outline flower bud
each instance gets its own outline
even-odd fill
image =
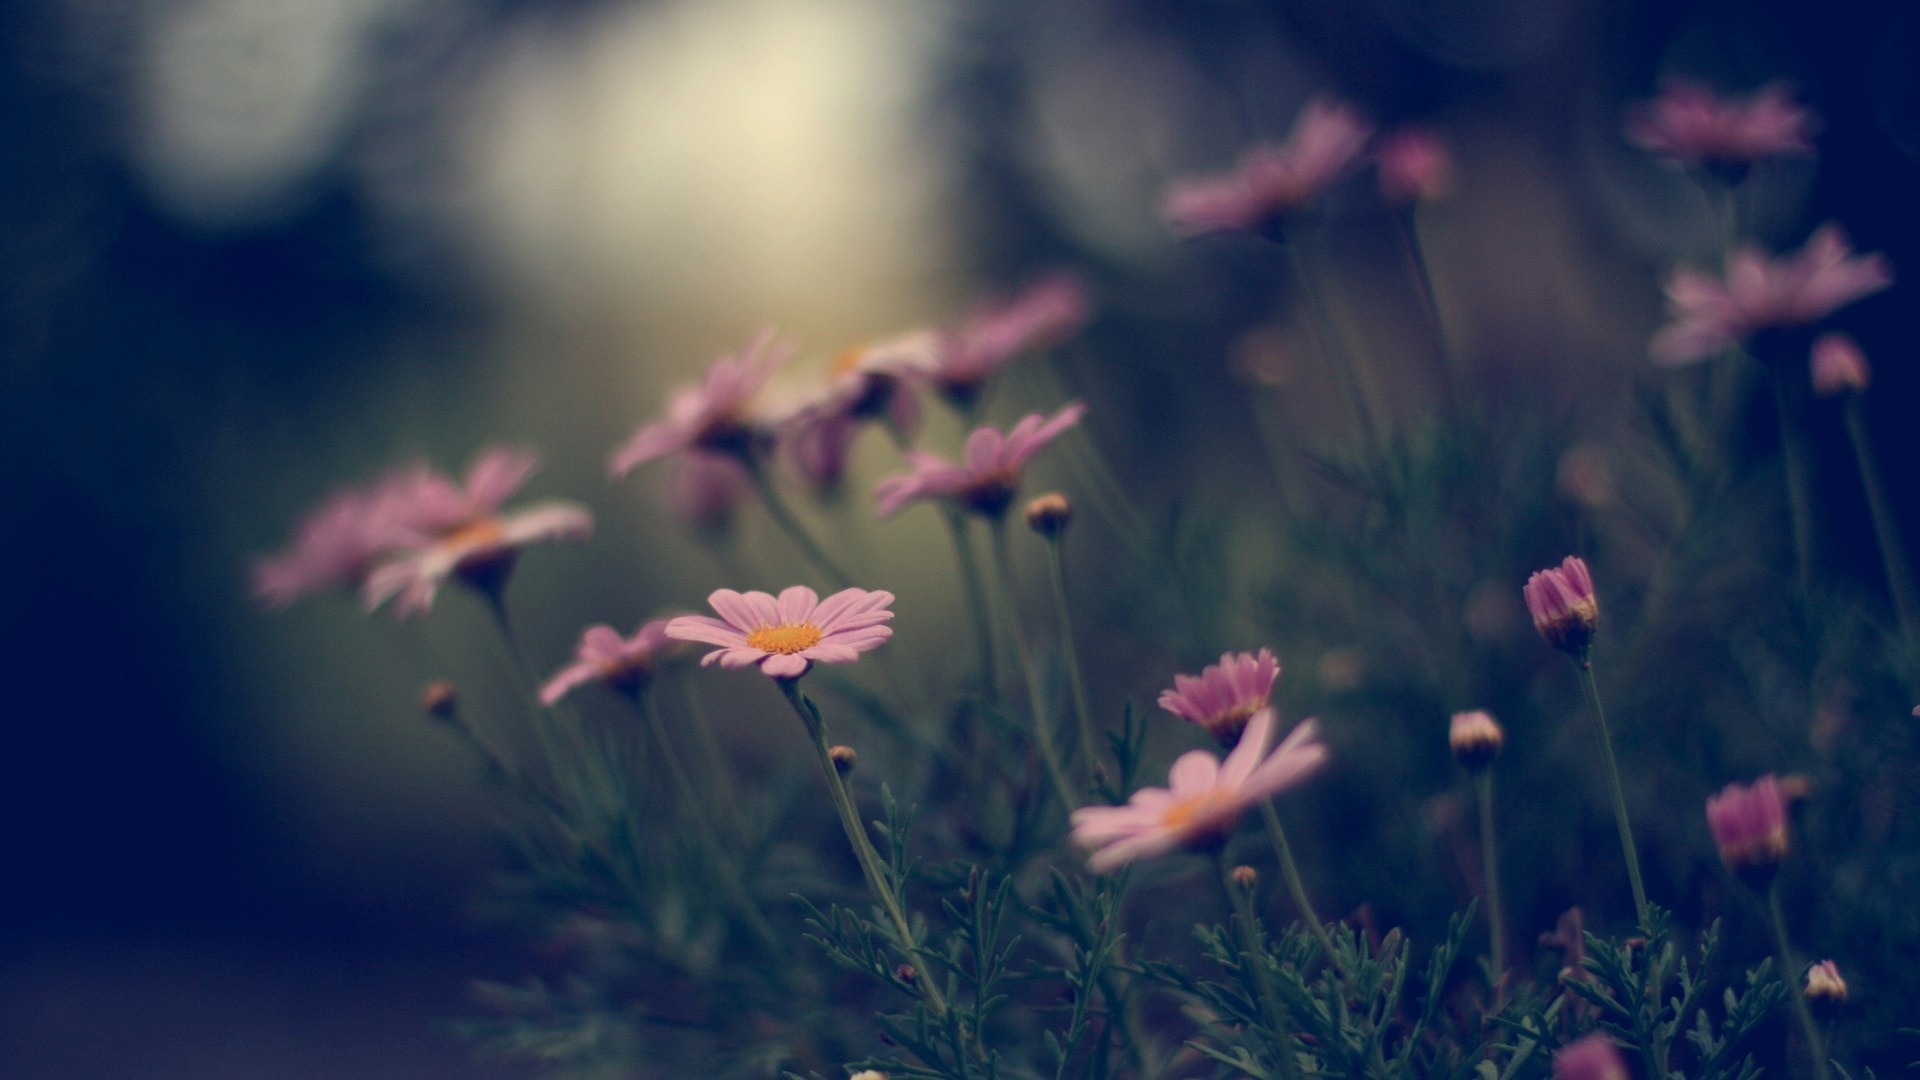
[[[1504,731],[1491,715],[1483,709],[1452,714],[1449,737],[1450,748],[1457,761],[1468,770],[1476,772],[1489,766],[1498,756],[1504,745]]]
[[[1045,537],[1054,538],[1062,534],[1072,518],[1072,505],[1062,493],[1051,492],[1034,498],[1026,505],[1025,515],[1028,526],[1036,533]]]
[[[1836,396],[1844,393],[1865,391],[1870,381],[1870,368],[1862,350],[1851,337],[1840,333],[1827,333],[1813,343],[1811,355],[1811,379],[1814,390],[1821,396]]]
[[[1258,876],[1256,871],[1251,866],[1239,865],[1233,868],[1230,873],[1230,880],[1235,887],[1245,890],[1251,891],[1257,882]]]
[[[1567,1044],[1555,1053],[1552,1060],[1552,1075],[1555,1080],[1630,1080],[1630,1074],[1618,1049],[1605,1034],[1596,1033]]]
[[[1718,794],[1708,799],[1706,810],[1709,825],[1723,862],[1737,877],[1757,891],[1764,891],[1771,883],[1789,849],[1785,802],[1776,777],[1768,773],[1749,786],[1731,783]]]
[[[1814,964],[1808,969],[1803,986],[1803,994],[1810,1011],[1817,1017],[1828,1021],[1837,1015],[1848,999],[1848,988],[1834,961],[1826,960]]]
[[[916,969],[910,965],[900,963],[893,972],[897,980],[910,985],[915,982],[918,976]]]
[[[1597,624],[1598,606],[1590,573],[1584,561],[1576,556],[1568,556],[1559,567],[1533,572],[1522,591],[1538,633],[1553,647],[1577,656],[1585,652]]]
[[[829,748],[828,755],[834,766],[837,773],[843,776],[850,774],[857,763],[857,752],[851,746],[843,745],[835,745]]]
[[[423,688],[421,696],[421,710],[431,717],[440,720],[452,720],[456,714],[458,706],[458,691],[451,681],[442,679],[430,682]]]

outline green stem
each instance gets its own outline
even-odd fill
[[[1636,846],[1632,832],[1623,788],[1611,741],[1610,731],[1604,715],[1589,655],[1584,650],[1576,660],[1590,713],[1594,718],[1611,791],[1613,807],[1639,923],[1643,928],[1650,926],[1648,902],[1646,898]]]
[[[1250,891],[1237,885],[1232,878],[1232,869],[1223,844],[1217,855],[1218,877],[1229,902],[1242,964],[1250,965],[1257,1001],[1267,1027],[1277,1041],[1279,1075],[1288,1080],[1304,1080],[1304,1073],[1291,1045],[1291,1024],[1270,983],[1268,968],[1268,955],[1252,907]]]
[[[771,517],[818,573],[837,589],[852,587],[852,579],[826,554],[782,499],[758,458],[749,452],[740,458]]]
[[[942,504],[940,511],[953,545],[970,619],[973,625],[982,696],[989,704],[997,701],[997,676],[991,611],[977,558],[968,535],[966,518],[962,512]]]
[[[1292,852],[1291,847],[1272,800],[1268,799],[1259,803],[1264,823],[1291,899],[1300,918],[1314,936],[1328,959],[1337,968],[1343,968],[1328,931],[1312,905]]]
[[[941,976],[925,962],[912,926],[890,881],[890,875],[868,837],[852,795],[832,760],[825,722],[817,706],[799,689],[797,678],[774,679],[805,726],[811,738],[840,820],[872,895],[894,927],[899,946],[913,964],[917,977],[913,982],[938,1024],[945,1026],[950,1009],[938,985]]]
[[[1860,397],[1853,393],[1846,402],[1846,423],[1871,516],[1886,578],[1909,653],[1920,653],[1920,621],[1917,617],[1913,581],[1904,556],[1904,548],[1873,456]]]
[[[1770,929],[1773,937],[1782,978],[1787,984],[1796,1017],[1807,1040],[1818,1080],[1829,1080],[1830,1072],[1824,1040],[1805,1000],[1801,969],[1792,952],[1780,903],[1777,885],[1769,885],[1766,897]]]
[[[496,642],[502,653],[518,699],[522,702],[557,796],[564,796],[569,786],[580,792],[591,785],[583,770],[588,754],[571,752],[578,749],[578,724],[573,725],[575,737],[568,737],[549,711],[540,704],[537,683],[520,645],[499,590],[481,589],[481,593],[497,633]]]
[[[1489,765],[1479,770],[1475,778],[1478,796],[1484,883],[1489,926],[1491,958],[1496,985],[1507,971],[1505,951],[1506,939],[1504,911],[1500,884],[1497,833],[1495,827],[1493,768]]]
[[[1369,463],[1373,463],[1383,448],[1377,416],[1377,395],[1371,371],[1359,351],[1350,352],[1341,347],[1304,252],[1296,241],[1290,239],[1285,245],[1290,256],[1293,276],[1303,295],[1303,302],[1322,354],[1329,363],[1339,368],[1345,376],[1343,382],[1366,442]],[[1384,475],[1375,479],[1384,482]]]
[[[1070,812],[1080,804],[1068,779],[1054,739],[1051,720],[1045,707],[1044,696],[1037,671],[1021,625],[1018,600],[1014,584],[1010,554],[1006,538],[1005,518],[1001,516],[992,521],[993,552],[1005,602],[1005,618],[1026,685],[1037,746],[1064,810]]]
[[[1433,331],[1435,348],[1434,357],[1440,379],[1443,406],[1448,415],[1459,415],[1457,383],[1458,377],[1446,328],[1440,314],[1438,301],[1429,264],[1419,237],[1416,211],[1411,209],[1398,216],[1399,227],[1396,231],[1404,262],[1414,282],[1423,313]]]
[[[1808,601],[1812,575],[1814,537],[1812,523],[1811,448],[1802,425],[1796,422],[1787,384],[1786,367],[1778,364],[1772,372],[1774,398],[1781,433],[1783,461],[1788,494],[1795,562],[1795,577],[1797,594],[1803,605]]]
[[[1090,776],[1100,758],[1100,746],[1081,670],[1064,582],[1064,561],[1059,537],[1055,535],[1045,537],[1049,553],[1048,563],[1057,621],[1060,627],[1063,655],[1075,708],[1084,760]]]

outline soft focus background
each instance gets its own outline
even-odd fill
[[[1280,136],[1312,93],[1338,93],[1381,121],[1433,124],[1459,155],[1458,189],[1423,222],[1441,303],[1491,416],[1522,403],[1571,432],[1608,430],[1633,405],[1666,267],[1712,250],[1696,190],[1622,141],[1623,112],[1676,72],[1739,90],[1784,77],[1825,120],[1819,156],[1770,170],[1755,196],[1759,231],[1786,249],[1827,218],[1892,260],[1901,283],[1847,318],[1877,367],[1869,411],[1890,477],[1911,463],[1912,280],[1920,274],[1920,12],[1903,3],[1621,3],[1608,0],[1304,0],[1286,3],[864,0],[23,0],[0,7],[0,564],[5,566],[0,963],[0,1076],[19,1077],[508,1077],[447,1033],[474,977],[517,978],[522,957],[471,910],[498,858],[476,770],[412,705],[427,677],[484,678],[476,607],[453,595],[422,625],[397,626],[330,601],[266,615],[248,597],[246,569],[330,489],[417,455],[454,469],[490,441],[538,447],[548,463],[529,491],[587,502],[599,518],[594,544],[529,555],[514,590],[533,654],[558,665],[582,625],[688,609],[724,579],[721,565],[661,518],[656,475],[606,482],[606,454],[713,356],[776,324],[817,364],[858,340],[952,318],[974,299],[1058,266],[1081,271],[1097,296],[1096,322],[1047,372],[1024,375],[1008,401],[1050,406],[1064,384],[1091,401],[1088,441],[1160,524],[1174,503],[1213,509],[1258,459],[1256,415],[1313,434],[1333,385],[1300,370],[1274,308],[1285,267],[1253,240],[1178,243],[1155,212],[1168,177],[1226,166],[1250,140]],[[1350,316],[1388,354],[1422,347],[1382,224],[1358,212],[1336,224]],[[1576,545],[1575,531],[1543,528],[1463,614],[1489,640],[1526,635],[1519,581]],[[1148,700],[1175,668],[1137,665],[1166,641],[1089,642],[1104,705]],[[1830,568],[1872,588],[1878,571],[1858,498],[1840,494],[1824,509]],[[859,527],[875,575],[913,582],[937,531],[911,514],[886,530]],[[1674,835],[1698,835],[1703,793],[1776,764],[1732,750],[1673,792]],[[1709,864],[1653,827],[1649,858],[1655,895],[1693,894]],[[1450,815],[1443,754],[1384,835],[1406,840],[1421,814]],[[1354,677],[1354,656],[1282,655],[1324,704]],[[1217,627],[1183,626],[1187,662],[1264,640],[1226,615]],[[864,518],[866,485],[895,459],[876,439],[862,444],[854,493],[820,522]],[[1427,893],[1373,901],[1393,918],[1432,919],[1461,899],[1442,873]],[[1533,933],[1577,897],[1516,884],[1515,923]],[[1853,483],[1838,422],[1816,434],[1833,491]],[[1516,499],[1551,487],[1557,461],[1508,462]],[[717,720],[753,761],[766,739],[744,704]],[[953,598],[877,580],[901,593],[901,644],[916,618]],[[1439,719],[1415,712],[1400,746],[1438,744]],[[1359,870],[1327,890],[1352,908],[1372,886]],[[1396,409],[1419,416],[1431,387],[1399,383]],[[1610,829],[1597,793],[1583,826],[1603,852]],[[1821,888],[1879,889],[1890,879],[1859,869]],[[1542,880],[1578,879],[1580,855],[1563,848]],[[779,552],[779,538],[752,520],[745,555]],[[1857,930],[1831,926],[1811,951],[1839,948]],[[1920,536],[1920,503],[1900,501],[1906,536]],[[1333,866],[1339,833],[1306,846]],[[1547,825],[1514,850],[1551,852]],[[1885,796],[1911,801],[1911,770]]]

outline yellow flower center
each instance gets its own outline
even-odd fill
[[[787,655],[798,653],[814,646],[823,638],[823,631],[812,624],[802,624],[759,628],[746,635],[746,642],[749,647],[772,653]]]
[[[864,344],[847,349],[837,356],[830,366],[829,371],[830,376],[837,379],[849,376],[855,373],[868,355],[869,349]]]
[[[1190,827],[1213,815],[1226,800],[1216,791],[1206,791],[1174,803],[1163,812],[1161,822],[1164,827],[1179,829]]]
[[[498,544],[505,536],[505,529],[497,518],[485,517],[470,522],[448,533],[442,538],[441,543],[451,548],[484,547]]]

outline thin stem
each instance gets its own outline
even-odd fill
[[[963,591],[974,631],[981,690],[984,699],[990,703],[997,700],[997,678],[991,610],[977,558],[967,532],[967,521],[962,511],[942,504],[940,511],[952,541],[963,587]]]
[[[993,552],[1005,602],[1005,619],[1025,681],[1037,745],[1064,810],[1070,812],[1080,804],[1068,779],[1054,739],[1051,720],[1045,707],[1044,696],[1037,671],[1021,625],[1017,593],[1015,589],[1004,517],[994,519],[992,526]]]
[[[1083,756],[1090,776],[1100,757],[1100,747],[1080,666],[1064,582],[1064,562],[1059,535],[1045,537],[1049,554],[1048,562],[1057,622],[1060,628],[1063,655],[1076,712]]]
[[[520,645],[502,596],[498,590],[482,589],[480,593],[490,614],[497,633],[496,641],[505,658],[505,665],[515,685],[516,695],[524,706],[536,741],[558,795],[563,795],[570,785],[582,790],[589,785],[582,768],[588,755],[571,753],[572,747],[563,747],[561,728],[540,702],[535,678]]]
[[[1342,966],[1330,935],[1311,903],[1285,833],[1272,800],[1261,800],[1260,807],[1266,828],[1291,899],[1300,918],[1314,935],[1328,960],[1338,968]]]
[[[1846,404],[1846,424],[1874,526],[1877,544],[1903,636],[1910,653],[1920,652],[1920,621],[1917,617],[1913,581],[1906,562],[1897,524],[1892,514],[1872,451],[1860,396],[1850,394]]]
[[[1441,317],[1430,266],[1419,238],[1416,211],[1411,209],[1397,217],[1399,226],[1396,230],[1404,262],[1414,282],[1423,313],[1434,335],[1435,352],[1434,357],[1440,378],[1443,406],[1449,415],[1457,415],[1459,409],[1456,382],[1458,378],[1446,329]]]
[[[706,802],[694,785],[671,739],[651,693],[644,688],[629,697],[646,723],[683,805],[692,820],[696,832],[750,930],[774,956],[785,958],[785,949],[779,937],[751,896],[737,866],[728,852],[705,809]]]
[[[1290,256],[1294,279],[1303,293],[1303,300],[1321,352],[1328,362],[1340,368],[1346,377],[1343,381],[1367,445],[1369,461],[1381,452],[1382,444],[1377,414],[1377,395],[1370,369],[1358,353],[1341,348],[1304,253],[1298,243],[1291,240],[1284,245]]]
[[[1787,983],[1795,1014],[1806,1038],[1818,1080],[1829,1080],[1830,1074],[1825,1042],[1805,1000],[1800,966],[1794,957],[1787,933],[1777,885],[1768,886],[1766,900],[1770,929],[1773,937],[1782,979]]]
[[[1802,426],[1795,422],[1784,366],[1777,366],[1772,373],[1774,397],[1781,432],[1783,461],[1788,494],[1795,562],[1795,577],[1797,594],[1803,604],[1807,602],[1811,583],[1814,539],[1812,524],[1811,447]]]
[[[1304,1073],[1290,1045],[1291,1035],[1287,1014],[1270,985],[1267,951],[1259,933],[1249,890],[1233,882],[1231,865],[1222,846],[1217,857],[1218,876],[1229,903],[1242,963],[1249,965],[1258,1004],[1267,1027],[1277,1041],[1279,1075],[1285,1078],[1304,1078]]]
[[[1504,911],[1500,882],[1497,835],[1495,823],[1493,768],[1489,765],[1479,770],[1475,778],[1478,796],[1484,883],[1489,927],[1491,959],[1497,985],[1506,972],[1506,939]]]
[[[1643,927],[1650,925],[1648,902],[1646,898],[1636,846],[1631,829],[1623,787],[1611,742],[1610,732],[1600,700],[1589,656],[1584,652],[1575,658],[1590,713],[1594,718],[1611,791],[1613,806],[1639,923]]]
[[[810,735],[840,820],[872,895],[892,923],[900,947],[912,962],[918,976],[913,983],[937,1021],[944,1026],[950,1009],[939,987],[939,973],[930,968],[922,955],[917,938],[890,881],[890,875],[868,837],[851,794],[832,759],[825,722],[817,706],[798,687],[797,679],[779,678],[774,679]]]
[[[834,587],[843,589],[852,586],[852,579],[828,556],[784,502],[759,459],[751,454],[745,454],[741,459],[771,517],[799,550],[803,557]]]

